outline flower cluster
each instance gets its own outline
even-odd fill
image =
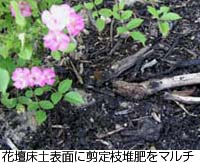
[[[46,68],[34,67],[30,68],[32,69],[24,68],[16,68],[12,75],[12,79],[14,82],[14,86],[18,89],[23,89],[29,87],[38,86],[42,87],[46,85],[52,85],[55,83],[55,79],[56,75],[54,70],[50,68]]]
[[[80,15],[75,12],[75,10],[68,5],[66,4],[62,4],[64,5],[52,5],[52,6],[49,11],[45,10],[42,14],[42,22],[46,25],[49,30],[48,34],[44,37],[44,46],[52,51],[58,51],[56,50],[64,51],[67,47],[70,41],[70,37],[63,31],[66,29],[69,35],[72,36],[76,36],[80,34],[80,33],[84,28],[84,23],[83,19]]]
[[[31,16],[32,15],[32,11],[30,6],[28,2],[24,1],[21,1],[18,3],[20,12],[22,16],[27,17]],[[10,6],[10,9],[12,16],[16,17],[14,16],[16,15],[14,10],[12,6]]]

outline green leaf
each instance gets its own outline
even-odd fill
[[[34,16],[38,16],[39,15],[39,11],[37,3],[37,1],[33,0],[28,0],[29,5],[30,4],[32,11],[32,12]]]
[[[139,18],[134,18],[136,19],[133,19],[127,24],[127,28],[130,30],[134,29],[140,26],[142,25],[140,24],[142,24],[144,20]]]
[[[94,18],[98,17],[98,12],[97,11],[93,11],[92,14],[92,18],[96,19]]]
[[[34,94],[37,96],[41,96],[44,92],[42,88],[37,88],[34,90]]]
[[[94,7],[94,3],[90,2],[86,3],[84,3],[85,8],[89,10],[92,10]]]
[[[15,60],[14,62],[13,58],[4,58],[6,59],[2,58],[0,60],[0,68],[5,69],[9,72],[10,75],[14,70],[15,70],[17,66]]]
[[[57,51],[53,52],[51,52],[51,56],[56,60],[60,60],[61,58],[61,52]]]
[[[125,0],[119,0],[119,5],[118,3],[119,10],[123,10],[125,6]]]
[[[181,18],[178,14],[170,12],[168,13],[167,13],[161,16],[160,20],[167,21],[172,21],[181,19]]]
[[[25,92],[25,96],[30,98],[33,97],[33,91],[32,90],[28,90]]]
[[[103,0],[96,0],[94,1],[95,5],[99,5],[103,3]]]
[[[147,9],[149,13],[153,15],[153,17],[158,19],[159,18],[159,14],[157,10],[155,10],[157,9],[151,6],[148,6]]]
[[[10,96],[8,95],[10,94],[6,93],[2,95],[1,99],[1,103],[5,106],[10,109],[15,108],[17,104],[17,99],[15,98],[10,98],[12,99],[7,98]]]
[[[10,76],[7,70],[5,69],[0,68],[0,92],[2,92],[4,94],[6,91],[7,90],[10,79]]]
[[[9,48],[5,45],[0,45],[0,55],[4,57],[2,58],[7,58],[9,55]]]
[[[21,14],[18,3],[17,2],[13,0],[13,1],[10,2],[11,6],[12,6],[14,11],[15,11],[15,18],[16,24],[17,24],[22,27],[24,27],[26,24],[26,20],[25,19]]]
[[[119,7],[116,3],[113,7],[113,11],[118,12],[119,11]]]
[[[61,81],[58,87],[58,91],[61,93],[65,93],[66,92],[71,88],[72,84],[72,80],[68,79],[65,79],[67,80],[63,80],[62,83]]]
[[[79,104],[84,104],[85,103],[81,95],[77,92],[72,91],[70,92],[66,94],[65,93],[64,100],[65,100],[71,103],[72,104],[81,105]]]
[[[166,38],[168,35],[170,30],[169,23],[167,22],[159,22],[158,24],[160,32],[161,32],[163,37]]]
[[[121,26],[119,27],[117,27],[117,34],[122,34],[128,31],[129,30],[125,27]]]
[[[42,101],[40,101],[39,104],[42,109],[49,110],[54,108],[54,106],[50,101],[44,100]]]
[[[111,17],[112,15],[112,10],[111,9],[103,8],[99,10],[99,14],[102,16],[107,17]]]
[[[46,121],[47,117],[47,116],[46,112],[39,110],[41,111],[37,111],[35,114],[35,117],[38,124],[40,125],[44,122]]]
[[[19,54],[18,54],[20,58],[27,60],[30,60],[32,56],[32,46],[30,45],[25,46],[27,47],[22,48]]]
[[[131,11],[133,10],[127,10],[123,12],[121,16],[122,21],[123,20],[126,20],[130,18],[131,18],[133,12]]]
[[[119,7],[116,3],[113,7],[113,13],[112,14],[115,19],[120,20],[121,18],[120,14],[119,13]]]
[[[76,43],[71,43],[73,42],[69,43],[67,49],[66,48],[65,52],[68,53],[74,52],[77,46]]]
[[[42,88],[44,92],[52,91],[51,90],[52,87],[48,85],[47,85],[43,87]]]
[[[78,4],[74,6],[73,7],[76,12],[79,12],[83,7],[83,5],[82,4]]]
[[[121,20],[121,17],[119,13],[115,11],[113,11],[113,17],[118,20]]]
[[[54,93],[51,95],[51,100],[55,106],[62,98],[62,94],[58,92]]]
[[[134,31],[132,32],[131,33],[131,37],[135,40],[141,42],[145,47],[145,43],[147,39],[145,35],[142,33],[138,31]]]
[[[27,63],[27,61],[21,58],[17,58],[16,63],[18,68],[19,67],[24,67]]]
[[[22,113],[25,112],[25,106],[21,104],[18,103],[16,107],[16,109],[18,113]]]
[[[164,14],[168,12],[169,12],[170,8],[171,7],[164,6],[160,7],[160,8],[158,12],[158,14],[164,13]]]
[[[22,104],[23,104],[27,105],[31,102],[33,101],[29,98],[25,96],[20,96],[17,98],[19,103]]]
[[[18,33],[18,37],[21,42],[21,47],[23,50],[25,43],[25,38],[26,34],[24,33],[20,33],[19,35]]]
[[[33,110],[37,110],[39,107],[39,103],[37,102],[30,102],[28,105],[28,110],[32,111]]]
[[[100,32],[104,30],[105,26],[105,21],[99,18],[96,20],[96,26],[97,28]]]

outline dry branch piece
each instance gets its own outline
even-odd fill
[[[158,74],[156,74],[156,76],[159,75],[164,75],[169,74],[178,68],[185,68],[191,66],[198,66],[200,63],[200,59],[193,59],[191,60],[173,62],[175,61],[170,61],[165,60],[165,61],[170,63],[171,62],[172,65],[173,63],[173,67],[172,67],[165,71]]]
[[[200,104],[200,97],[185,96],[183,96],[175,94],[171,93],[173,94],[166,92],[164,95],[164,99],[168,100],[177,101],[178,101],[185,104]]]
[[[147,96],[154,94],[162,90],[168,89],[171,88],[183,86],[190,85],[200,84],[200,73],[194,73],[190,74],[180,75],[168,78],[158,79],[151,80],[140,83],[130,83],[123,81],[114,81],[113,83],[114,91],[123,96],[128,97],[132,99],[142,99]]]
[[[173,101],[187,114],[187,115],[195,117],[197,117],[199,116],[192,113],[189,112],[185,107],[185,106],[177,101]]]
[[[6,142],[9,147],[13,150],[18,150],[18,149],[15,145],[11,140],[10,138],[6,138]]]
[[[136,53],[133,55],[127,57],[121,60],[112,66],[111,68],[114,73],[113,77],[114,76],[116,77],[118,76],[130,68],[134,66],[139,59],[148,55],[152,53],[153,51],[154,50],[150,50],[150,46],[147,46],[141,49]]]
[[[143,74],[145,69],[153,66],[157,64],[159,62],[155,59],[154,59],[149,62],[144,64],[141,68],[141,71]]]
[[[99,139],[101,139],[112,135],[121,131],[125,129],[124,127],[120,126],[120,127],[116,129],[105,134],[98,134],[97,137]]]

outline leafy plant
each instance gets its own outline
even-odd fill
[[[44,10],[48,10],[52,5],[64,3],[62,0],[44,0],[40,1],[30,0],[23,1],[15,0],[4,0],[0,2],[0,73],[0,102],[7,108],[12,109],[16,108],[17,112],[22,112],[27,110],[35,112],[35,117],[38,123],[41,124],[46,120],[47,116],[47,111],[55,108],[55,106],[59,104],[60,101],[66,101],[74,105],[79,105],[84,103],[82,96],[71,88],[72,84],[72,80],[67,79],[61,82],[57,81],[57,85],[51,86],[38,87],[28,86],[22,91],[19,89],[13,93],[9,92],[9,86],[15,84],[9,79],[13,79],[13,75],[11,78],[11,75],[16,68],[26,67],[27,72],[30,67],[41,66],[43,60],[45,56],[43,54],[44,52],[43,41],[42,37],[47,33],[47,29],[44,24],[41,18],[41,14]],[[72,52],[77,48],[77,43],[73,35],[69,37],[72,38],[72,42],[70,42],[65,50],[61,52],[57,51],[51,53],[52,57],[57,60],[60,60],[63,54]],[[27,13],[23,13],[22,7],[19,5],[26,5],[25,8],[29,12],[29,16]],[[54,86],[58,88],[56,90]],[[66,31],[62,31],[63,33]],[[23,68],[20,70],[24,70]]]
[[[135,18],[135,19],[130,20],[128,23],[122,26],[117,27],[117,32],[118,34],[122,34],[126,33],[131,36],[133,40],[141,42],[144,46],[147,39],[145,35],[136,29],[139,27],[140,27],[144,20],[139,18]]]
[[[98,9],[98,5],[99,7],[103,2],[103,0],[95,0],[90,2],[84,3],[84,7],[88,10],[92,12],[91,14],[93,19],[95,20],[95,23],[97,28],[100,32],[104,30],[105,29],[106,21],[106,20],[110,19],[110,18],[112,15],[112,10],[107,8],[102,8]]]
[[[35,117],[38,124],[42,124],[46,119],[47,115],[46,111],[54,109],[57,104],[61,101],[63,100],[68,102],[74,105],[80,105],[85,103],[81,95],[76,91],[71,90],[72,82],[69,78],[58,83],[57,90],[49,86],[47,86],[39,88],[31,89],[27,89],[25,92],[25,96],[18,96],[14,98],[9,98],[9,93],[2,94],[1,99],[1,103],[8,108],[16,108],[18,112],[19,111],[22,112],[26,110],[26,108],[30,111],[34,111],[35,113]],[[47,99],[43,100],[44,96],[48,95],[46,94],[50,94],[49,99]]]
[[[116,19],[121,25],[117,27],[117,32],[119,35],[125,33],[129,35],[133,38],[133,40],[141,42],[144,46],[146,41],[147,40],[145,35],[136,29],[139,27],[140,27],[144,20],[139,18],[132,18],[133,14],[133,11],[128,9],[125,9],[125,5],[124,0],[120,0],[118,3],[114,4],[113,8],[112,9],[104,8],[100,8],[98,11],[97,6],[99,5],[104,1],[100,0],[99,1],[89,2],[84,4],[85,8],[91,11],[92,11],[92,16],[94,19],[96,23],[96,26],[99,31],[103,31],[105,29],[106,21],[107,20],[113,18],[111,19]]]
[[[166,6],[159,7],[161,8],[159,9],[154,8],[156,7],[148,6],[148,12],[152,15],[154,19],[156,19],[158,24],[159,30],[164,38],[167,37],[170,31],[170,22],[173,21],[181,19],[181,16],[176,13],[172,12],[170,12],[170,8]]]

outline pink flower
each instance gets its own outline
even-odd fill
[[[55,83],[55,79],[56,75],[54,70],[50,68],[47,68],[43,70],[43,75],[45,79],[45,83],[48,85],[53,85]]]
[[[38,86],[42,87],[46,85],[53,85],[55,83],[55,79],[56,75],[54,70],[50,68],[45,68],[43,69],[39,67],[32,67],[30,71],[28,68],[16,68],[12,75],[12,79],[14,82],[14,86],[18,89],[23,89],[29,87]]]
[[[32,11],[30,6],[28,2],[22,1],[20,2],[19,3],[19,8],[22,16],[27,17],[31,16],[32,15]],[[12,16],[16,17],[15,16],[15,12],[12,6],[10,6],[10,8]]]
[[[14,80],[14,86],[19,89],[23,89],[29,86],[29,82],[30,70],[27,68],[15,68],[17,69],[13,72],[12,77],[13,82]]]
[[[44,45],[45,47],[50,49],[52,51],[58,51],[56,50],[64,51],[67,47],[70,41],[70,38],[65,33],[57,31],[49,31],[49,32],[44,38]]]
[[[41,86],[41,87],[45,86],[45,77],[44,77],[42,69],[38,67],[32,67],[31,70],[31,74],[29,78],[29,86],[33,87],[34,85]]]
[[[69,20],[67,24],[67,29],[70,35],[75,36],[79,34],[80,34],[80,33],[84,28],[84,21],[82,17],[78,14],[74,12],[71,12],[70,15],[69,19],[68,17]]]
[[[52,5],[52,8],[51,6],[50,11],[45,10],[44,12],[43,10],[42,16],[42,20],[45,25],[52,31],[62,31],[66,26],[68,20],[67,19],[69,16],[70,12],[74,11],[73,10],[71,7],[66,4],[62,5]]]

